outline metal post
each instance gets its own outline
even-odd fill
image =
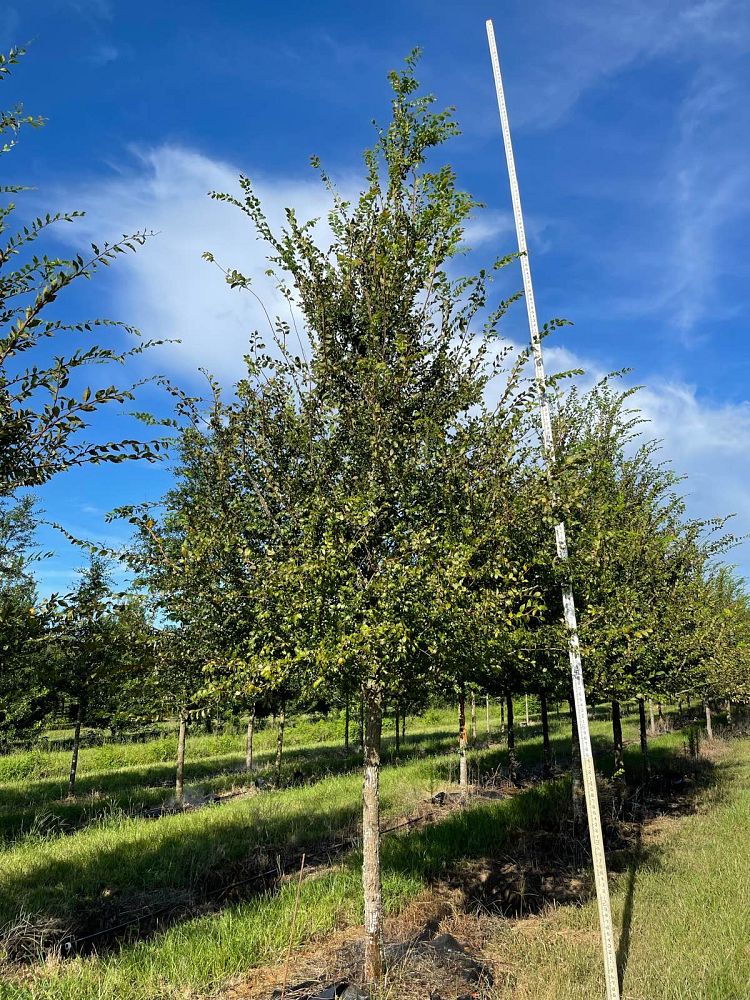
[[[603,953],[607,1000],[620,1000],[618,975],[606,864],[584,686],[574,598],[571,585],[563,582],[562,589],[564,616],[568,631],[568,645],[580,748]],[[509,123],[492,20],[487,20],[486,25],[507,164],[520,259],[541,417],[543,447],[550,476],[555,462],[554,443],[546,380],[518,184],[512,147]],[[564,563],[568,558],[567,540],[564,523],[560,522],[554,527],[558,559]]]

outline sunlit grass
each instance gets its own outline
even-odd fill
[[[32,836],[0,851],[0,925],[11,926],[22,913],[73,919],[87,912],[94,914],[104,898],[116,900],[126,911],[129,903],[145,904],[152,893],[174,890],[200,893],[235,865],[250,859],[344,838],[356,832],[359,822],[361,778],[358,772],[324,777],[315,784],[266,793],[197,812],[150,821],[115,814],[69,836]],[[288,888],[204,917],[183,921],[150,940],[127,946],[108,957],[75,959],[52,967],[37,965],[21,986],[7,982],[0,996],[32,998],[123,998],[130,1000],[203,994],[258,964],[276,959],[287,945],[290,894]],[[385,894],[390,910],[401,908],[453,859],[497,848],[512,829],[536,827],[565,808],[569,796],[566,781],[531,790],[511,800],[473,807],[469,813],[423,831],[389,838],[384,849]],[[441,713],[423,722],[423,732],[412,721],[402,763],[383,768],[384,824],[407,814],[456,774],[455,754],[444,749],[454,744],[452,713]],[[356,856],[350,854],[343,867],[304,884],[300,941],[358,920],[361,894]],[[502,746],[479,746],[471,751],[471,768],[486,772],[507,760]],[[541,738],[537,727],[519,731],[519,755],[528,764],[539,762]],[[569,720],[553,718],[553,751],[562,761],[569,752]],[[596,747],[604,752],[610,737],[606,720],[591,724]],[[659,742],[665,748],[680,749],[682,737],[674,733]],[[632,717],[626,723],[628,739],[635,736]],[[637,753],[630,753],[629,767],[638,768]]]
[[[714,784],[702,796],[699,814],[658,824],[655,832],[644,840],[641,859],[617,880],[613,900],[614,922],[620,944],[619,958],[624,969],[623,1000],[746,1000],[750,995],[750,741],[737,742],[717,765]],[[507,987],[496,992],[504,1000],[571,1000],[604,995],[595,905],[562,908],[533,924],[498,922],[492,953],[509,973]]]

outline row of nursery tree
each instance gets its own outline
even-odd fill
[[[647,700],[750,701],[750,603],[739,581],[716,560],[731,543],[722,520],[696,521],[687,516],[679,478],[643,434],[635,395],[612,375],[586,391],[568,387],[573,373],[550,380],[558,463],[547,478],[537,432],[537,403],[525,355],[502,344],[499,327],[513,299],[497,302],[491,279],[512,257],[467,277],[457,277],[466,221],[479,205],[457,187],[453,169],[437,164],[437,150],[458,131],[450,111],[435,112],[431,98],[419,95],[411,56],[404,71],[391,74],[392,116],[364,157],[366,181],[357,200],[345,201],[315,160],[333,206],[323,228],[288,210],[282,229],[271,226],[248,178],[241,177],[239,195],[213,194],[244,212],[289,310],[250,337],[242,378],[227,391],[210,378],[200,398],[157,378],[175,408],[166,423],[174,486],[162,497],[111,513],[133,527],[125,550],[95,553],[72,594],[41,602],[34,583],[34,488],[78,464],[160,459],[163,441],[96,441],[96,412],[134,398],[135,387],[74,388],[89,365],[126,363],[148,348],[133,329],[103,320],[67,325],[54,313],[61,291],[147,240],[144,232],[67,261],[35,252],[48,227],[77,215],[46,216],[14,229],[12,201],[0,211],[0,606],[0,736],[9,743],[65,710],[76,723],[71,790],[82,723],[178,718],[182,753],[187,721],[222,704],[249,718],[250,749],[254,714],[324,705],[361,707],[364,760],[363,819],[366,972],[378,977],[383,936],[379,860],[379,773],[384,715],[420,711],[431,697],[458,702],[461,781],[466,777],[466,699],[473,691],[507,699],[510,734],[514,693],[537,695],[546,731],[547,705],[569,695],[569,672],[552,525],[566,520],[572,557],[565,569],[578,603],[586,685],[592,698],[612,702],[614,752],[622,759],[621,700]],[[134,581],[127,594],[112,592],[104,557],[121,561]],[[9,151],[21,126],[41,124],[17,107],[1,118]],[[248,278],[206,255],[239,294],[256,294]],[[0,80],[19,58],[13,51],[0,61]]]

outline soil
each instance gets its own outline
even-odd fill
[[[499,986],[512,978],[512,971],[485,951],[497,920],[512,920],[531,934],[550,908],[562,905],[581,905],[593,893],[593,880],[586,862],[586,843],[563,830],[524,832],[506,856],[462,861],[401,913],[385,920],[386,972],[379,1000],[467,1000],[486,996],[494,983]],[[608,784],[599,788],[609,871],[623,871],[646,854],[678,817],[696,811],[696,792],[701,785],[699,766],[685,758],[682,767],[655,775],[647,798],[639,788],[623,804]],[[293,953],[288,984],[302,987],[296,995],[287,990],[290,1000],[327,1000],[328,996],[349,1000],[366,993],[361,983],[362,941],[360,928],[344,928]],[[280,1000],[280,968],[276,965],[253,970],[252,979],[244,978],[222,994],[222,1000]],[[519,792],[510,784],[502,788],[474,789],[477,796],[497,797]],[[433,797],[444,804],[440,808],[460,808],[459,794]],[[447,935],[469,962],[455,961],[455,948],[439,947]],[[715,759],[723,750],[716,745],[710,756]],[[473,978],[467,974],[467,967],[479,972]]]

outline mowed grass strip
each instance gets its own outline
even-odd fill
[[[74,918],[107,900],[147,899],[155,890],[205,884],[210,873],[224,873],[236,859],[246,859],[255,852],[333,840],[356,829],[359,819],[360,776],[350,775],[325,779],[316,785],[270,793],[198,813],[168,817],[151,823],[141,820],[112,821],[68,837],[19,845],[0,854],[0,914],[6,927],[23,914]],[[23,988],[8,979],[3,997],[113,997],[148,998],[184,996],[186,989],[204,993],[237,974],[279,956],[287,941],[289,891],[279,891],[199,919],[186,920],[151,940],[123,947],[118,953],[102,958],[78,958],[51,969],[43,964],[28,971]],[[385,845],[385,889],[390,911],[408,901],[451,860],[497,849],[510,830],[535,828],[547,818],[556,818],[569,800],[566,781],[531,790],[511,800],[472,808],[470,813],[416,834],[391,838]],[[359,919],[361,891],[356,858],[350,858],[341,871],[330,872],[305,884],[303,918],[298,925],[303,939]],[[383,770],[384,821],[407,814],[456,770],[453,754],[420,759]],[[473,753],[473,765],[485,770],[505,761],[505,751],[490,747]],[[528,764],[540,757],[540,738],[527,735],[519,751]],[[556,734],[555,749],[562,757],[569,739],[565,723]],[[601,748],[606,744],[607,724],[593,724]],[[679,748],[681,738],[676,734],[661,742]],[[629,766],[638,768],[637,755],[630,755]]]
[[[623,984],[623,1000],[747,1000],[750,996],[750,740],[737,740],[716,766],[714,784],[701,795],[698,814],[656,822],[644,838],[639,860],[617,879],[613,899],[613,912]],[[489,953],[510,972],[505,986],[498,984],[497,1000],[574,1000],[605,995],[595,905],[591,903],[580,908],[565,907],[538,919],[514,923],[500,922]]]
[[[293,880],[278,890],[212,915],[191,920],[175,926],[156,939],[125,947],[118,954],[101,958],[79,958],[54,966],[40,967],[24,985],[7,985],[1,996],[18,1000],[74,1000],[148,1000],[211,996],[233,979],[247,974],[253,967],[282,959],[288,946],[296,886]],[[537,786],[511,799],[470,805],[465,811],[448,815],[445,820],[416,831],[387,838],[383,842],[384,898],[387,913],[395,913],[427,888],[429,881],[461,858],[479,856],[498,849],[525,829],[536,829],[565,809],[570,796],[569,782],[562,780]],[[340,866],[303,882],[293,945],[300,945],[361,920],[361,885],[359,852],[351,852]]]
[[[282,852],[338,841],[356,834],[360,819],[361,776],[358,772],[328,777],[310,785],[267,792],[188,813],[168,815],[156,820],[115,814],[67,836],[51,835],[30,836],[0,850],[0,935],[23,918],[89,924],[105,899],[109,910],[147,907],[149,895],[156,897],[161,890],[197,891],[230,880],[237,866],[250,862],[260,854]],[[397,766],[382,768],[382,804],[384,817],[404,816],[434,791],[457,776],[456,754],[439,752],[447,735],[442,731],[433,734],[434,744],[420,737],[419,755]],[[486,773],[507,764],[507,752],[501,745],[471,750],[470,773]],[[523,765],[531,766],[541,759],[541,737],[527,730],[516,751]],[[566,722],[553,734],[553,751],[562,759],[570,752]],[[597,721],[592,727],[600,751],[607,746],[607,723]],[[631,755],[630,768],[638,769],[637,755]],[[674,734],[662,743],[676,743]]]
[[[0,840],[9,840],[51,832],[66,832],[114,813],[134,814],[144,809],[168,803],[174,796],[175,765],[173,760],[161,762],[168,741],[156,740],[155,745],[116,745],[89,749],[90,757],[76,783],[76,794],[73,799],[67,799],[67,775],[18,779],[0,783]],[[256,751],[252,775],[245,772],[245,752],[208,753],[224,746],[239,746],[238,737],[199,737],[189,740],[185,768],[187,802],[253,784],[258,777],[270,780],[275,776],[275,747],[267,737]],[[312,724],[303,723],[288,744],[283,757],[282,775],[287,777],[295,773],[303,781],[315,780],[328,774],[344,773],[360,766],[362,757],[352,742],[347,754],[339,742],[315,740],[303,744],[302,735],[320,736]],[[446,752],[456,739],[450,730],[433,727],[416,727],[404,741],[399,759],[418,753]],[[5,758],[6,771],[22,771],[30,765],[27,753]],[[58,754],[47,754],[38,768],[41,775],[63,766]],[[106,762],[107,756],[136,762],[91,771],[92,764]],[[391,738],[384,745],[386,758],[395,757]],[[157,757],[157,762],[139,763],[140,757]],[[330,724],[322,723],[327,736]]]
[[[131,815],[168,803],[174,796],[176,736],[138,744],[110,744],[81,750],[75,797],[67,799],[67,782],[70,753],[27,751],[0,757],[0,842],[67,832],[115,814]],[[252,784],[257,776],[273,779],[276,735],[275,727],[267,726],[256,733],[253,775],[245,773],[244,737],[235,734],[195,735],[188,738],[185,771],[187,802]],[[282,774],[287,778],[296,772],[305,781],[354,770],[361,766],[361,756],[354,737],[356,727],[352,725],[349,752],[343,750],[343,719],[310,720],[303,717],[287,724]],[[413,754],[432,754],[449,751],[456,743],[454,712],[432,708],[423,718],[409,719],[409,728],[398,757],[395,753],[395,738],[386,731],[383,750],[384,762],[403,760]],[[500,733],[500,719],[496,703],[491,720],[494,734]],[[484,736],[484,714],[479,736]]]

